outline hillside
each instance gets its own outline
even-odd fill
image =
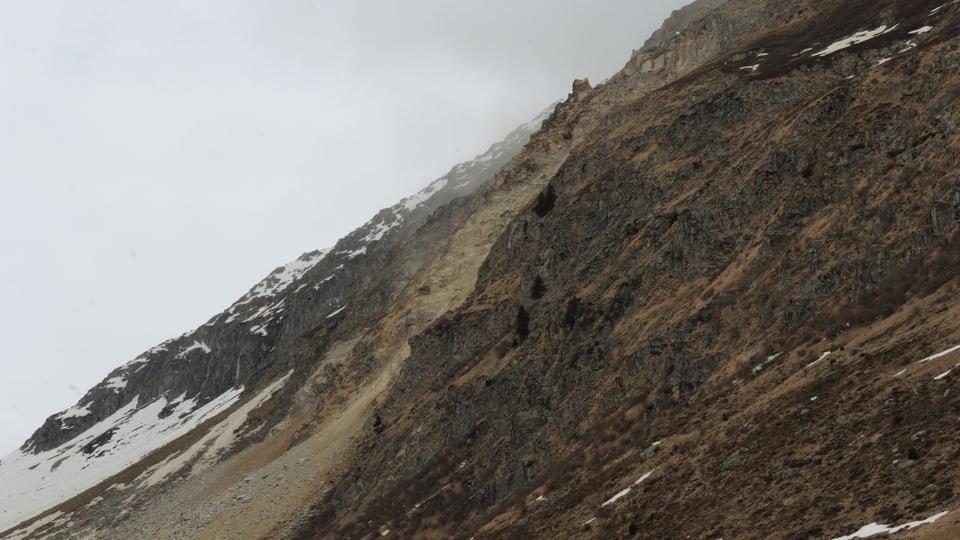
[[[614,77],[596,86],[578,79],[569,97],[480,156],[376,217],[329,250],[314,252],[282,267],[201,328],[158,346],[114,371],[69,410],[50,418],[20,450],[0,463],[0,528],[5,538],[853,538],[886,532],[912,538],[960,537],[958,418],[960,223],[958,104],[960,89],[960,6],[955,1],[701,0],[674,14]]]

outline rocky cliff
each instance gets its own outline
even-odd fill
[[[21,489],[5,494],[7,537],[188,538],[850,538],[885,533],[949,539],[960,534],[956,433],[960,327],[956,297],[960,265],[960,184],[957,180],[960,6],[955,1],[699,1],[675,14],[611,80],[595,87],[577,80],[570,96],[494,156],[459,166],[419,195],[381,213],[335,247],[281,268],[202,328],[158,347],[111,374],[70,410],[50,419],[14,458],[0,464],[2,485],[111,453],[136,428],[165,434],[153,448],[41,508],[22,503],[30,494]]]

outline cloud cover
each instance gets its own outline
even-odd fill
[[[571,80],[588,75],[595,83],[615,73],[680,1],[509,1],[371,0],[89,0],[11,0],[0,4],[0,147],[0,237],[5,255],[0,271],[0,337],[4,342],[0,388],[0,457],[18,445],[49,415],[68,407],[110,370],[160,341],[193,328],[227,306],[272,269],[306,251],[326,247],[373,215],[479,152],[568,92]]]

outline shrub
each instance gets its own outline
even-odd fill
[[[572,329],[580,312],[579,298],[575,296],[569,299],[566,306],[566,310],[564,318],[564,325]]]
[[[535,300],[541,299],[546,291],[546,288],[543,280],[539,274],[535,278],[532,289],[531,294],[531,298]]]
[[[539,194],[537,198],[537,202],[533,210],[539,217],[543,217],[553,209],[556,199],[556,195],[552,185],[548,184],[544,191]]]
[[[522,341],[528,337],[529,333],[529,326],[530,318],[528,313],[524,307],[520,306],[517,313],[516,330],[519,340]]]

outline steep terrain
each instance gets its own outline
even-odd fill
[[[115,371],[71,409],[51,418],[23,448],[0,465],[0,525],[7,537],[174,538],[852,538],[885,532],[919,538],[960,537],[957,424],[960,419],[960,310],[955,303],[960,269],[960,109],[960,5],[955,1],[701,0],[675,14],[610,80],[596,87],[580,80],[519,149],[539,120],[409,200],[383,212],[333,248],[279,269],[207,325],[152,350]]]

